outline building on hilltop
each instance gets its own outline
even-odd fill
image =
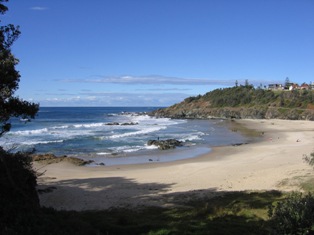
[[[283,88],[282,84],[269,84],[268,87],[269,90],[282,90]]]
[[[309,90],[310,89],[310,85],[306,84],[307,83],[303,83],[300,87],[301,90]]]

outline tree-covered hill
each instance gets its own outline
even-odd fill
[[[261,119],[266,118],[270,118],[310,120],[314,120],[314,90],[294,90],[290,91],[286,90],[274,90],[257,89],[250,85],[246,86],[238,86],[229,88],[217,89],[200,96],[186,98],[183,102],[174,105],[165,109],[160,109],[154,112],[153,115],[158,116],[164,116],[174,118],[257,118]]]

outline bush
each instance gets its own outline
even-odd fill
[[[269,208],[269,212],[270,220],[273,225],[273,234],[289,234],[294,235],[309,234],[311,229],[314,224],[314,198],[310,193],[305,196],[302,195],[302,193],[293,193],[283,201],[278,203],[275,207],[273,206]]]
[[[309,155],[311,156],[304,155],[304,159],[310,166],[314,166],[314,152],[313,152]]]
[[[32,220],[34,212],[39,209],[39,201],[36,189],[36,174],[32,169],[30,157],[26,154],[18,153],[14,154],[6,152],[0,146],[0,220],[0,234],[20,234],[15,231],[25,231],[22,233],[27,234],[26,230],[30,225],[30,221]]]

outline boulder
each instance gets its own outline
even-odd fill
[[[154,145],[158,147],[161,150],[173,149],[179,146],[181,146],[183,145],[181,141],[174,139],[168,139],[166,140],[148,140],[147,145],[149,146]]]

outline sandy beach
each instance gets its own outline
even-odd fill
[[[34,167],[39,172],[45,172],[38,180],[38,188],[47,192],[40,194],[41,205],[58,209],[71,210],[98,210],[116,207],[163,206],[180,205],[181,202],[188,200],[192,197],[208,197],[228,191],[251,190],[299,190],[298,181],[314,175],[314,169],[304,162],[303,158],[304,154],[308,155],[314,151],[314,122],[308,121],[274,120],[237,120],[236,122],[248,128],[253,129],[262,134],[259,142],[234,146],[214,147],[212,153],[189,159],[165,163],[152,163],[133,165],[82,167],[72,165],[64,162],[55,164],[43,165],[34,162]]]

